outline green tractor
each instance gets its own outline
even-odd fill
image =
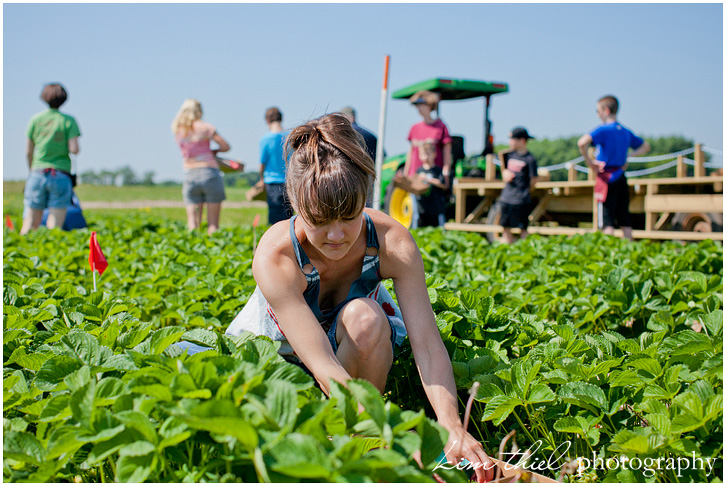
[[[455,177],[474,176],[483,173],[486,155],[493,152],[493,143],[491,135],[491,124],[489,117],[490,97],[495,94],[508,92],[508,85],[504,83],[454,79],[435,78],[399,89],[392,94],[392,99],[408,99],[418,91],[427,90],[439,93],[442,101],[453,100],[461,100],[484,97],[484,133],[485,147],[481,154],[469,157],[465,156],[463,137],[452,135],[452,147],[453,173]],[[395,187],[392,182],[396,172],[404,166],[406,153],[386,158],[382,166],[381,179],[381,194],[385,197],[384,210],[392,217],[408,228],[416,227],[417,216],[416,201],[414,195],[399,187]]]

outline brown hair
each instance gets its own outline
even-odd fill
[[[278,122],[282,122],[282,114],[277,107],[272,107],[267,109],[265,115],[265,119],[267,123]]]
[[[285,158],[288,162],[286,181],[287,194],[294,209],[309,225],[322,226],[342,218],[354,218],[362,212],[375,175],[375,164],[366,151],[363,139],[354,129],[346,117],[339,113],[332,113],[310,121],[293,129],[286,139]]]
[[[619,108],[619,104],[617,98],[611,95],[607,95],[599,99],[598,102],[609,109],[611,115],[616,115]]]
[[[50,108],[56,109],[63,105],[67,99],[67,93],[64,88],[60,83],[49,83],[44,86],[40,96],[42,100],[48,104]]]

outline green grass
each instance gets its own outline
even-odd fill
[[[173,186],[98,186],[81,184],[74,189],[80,200],[82,208],[84,202],[127,202],[149,200],[159,200],[182,201],[181,185]],[[137,209],[83,209],[84,215],[90,226],[94,220],[110,217],[118,217],[141,213],[150,213],[156,216],[177,221],[186,221],[186,213],[184,208],[141,208]],[[3,213],[11,217],[17,228],[21,223],[23,208],[23,192],[24,182],[11,182],[3,181]],[[245,224],[251,224],[256,214],[260,214],[261,224],[265,224],[267,220],[267,207],[239,208],[225,208],[223,203],[221,215],[221,226],[235,226]],[[246,187],[226,187],[227,201],[245,201],[245,192],[250,188]],[[203,221],[207,221],[205,215]]]

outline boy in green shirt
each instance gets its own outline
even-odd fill
[[[45,86],[41,94],[41,99],[49,105],[49,109],[32,117],[27,130],[27,159],[30,171],[24,191],[24,218],[20,234],[26,234],[30,231],[38,228],[42,220],[43,209],[48,208],[49,212],[46,224],[49,229],[62,227],[65,220],[66,210],[71,201],[72,187],[70,172],[71,168],[70,153],[79,153],[78,139],[80,131],[74,118],[57,110],[67,100],[67,94],[63,86],[57,83],[52,83]]]

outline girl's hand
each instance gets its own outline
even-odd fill
[[[484,451],[480,443],[473,438],[460,424],[450,429],[448,441],[445,447],[446,456],[450,464],[454,465],[458,465],[462,459],[467,459],[471,464],[467,467],[473,467],[477,482],[487,482],[494,479],[494,463]]]

